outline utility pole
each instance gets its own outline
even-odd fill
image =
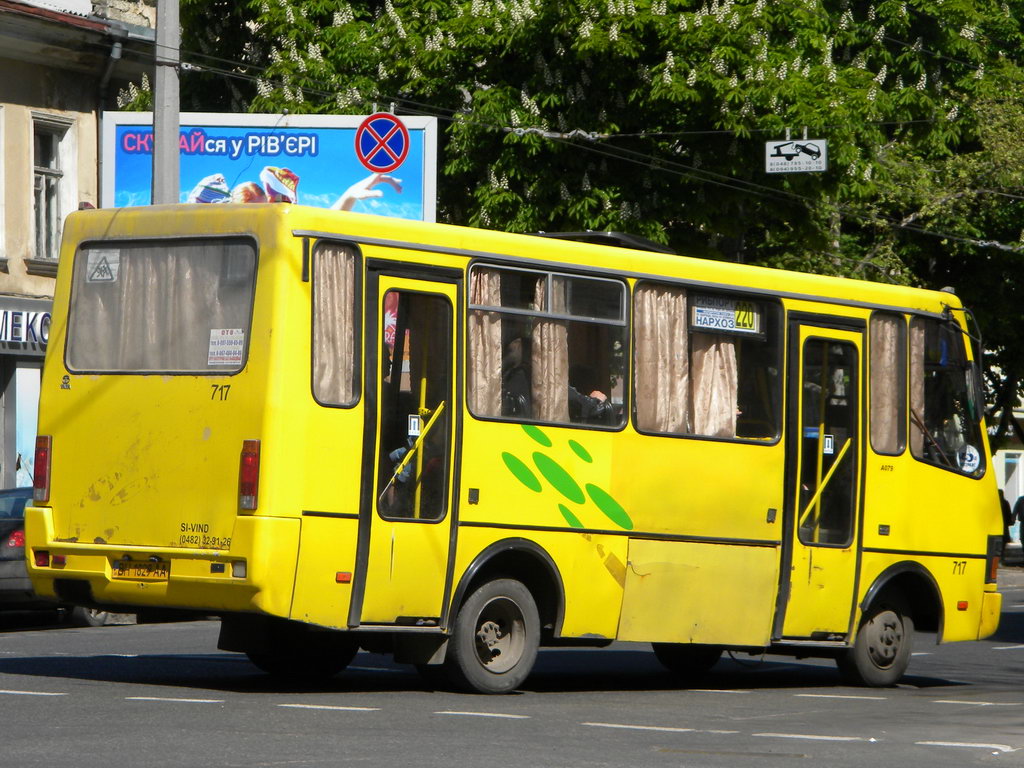
[[[154,130],[152,204],[179,203],[180,176],[179,167],[180,154],[179,145],[180,114],[178,67],[180,63],[180,33],[178,0],[157,0],[155,73],[154,80],[154,107],[153,126]]]

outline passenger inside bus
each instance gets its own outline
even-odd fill
[[[526,363],[527,356],[524,352],[529,342],[523,337],[517,337],[508,343],[502,362],[502,416],[532,418],[531,395],[532,381],[530,368]],[[567,395],[570,421],[577,423],[594,423],[607,424],[614,422],[614,406],[606,394],[596,387],[593,367],[577,363],[570,368]]]

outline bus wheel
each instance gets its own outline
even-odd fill
[[[845,680],[853,684],[877,687],[893,685],[902,677],[909,663],[914,626],[912,618],[900,608],[892,605],[884,605],[873,609],[863,620],[852,647],[837,659],[837,665]]]
[[[445,664],[448,679],[458,688],[468,691],[489,694],[507,693],[519,687],[530,673],[536,658],[540,636],[539,614],[533,596],[522,583],[511,579],[499,579],[484,584],[469,596],[460,609],[455,619]]]
[[[653,649],[656,657],[661,664],[676,675],[684,680],[698,680],[708,673],[722,655],[722,648],[718,646],[693,644],[661,643],[652,643]]]
[[[312,630],[302,625],[281,623],[272,625],[260,650],[246,651],[250,661],[263,671],[277,678],[310,682],[327,679],[344,670],[354,657],[359,648],[358,641],[345,633]]]

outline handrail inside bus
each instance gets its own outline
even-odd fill
[[[399,463],[396,466],[391,477],[385,487],[379,495],[378,500],[378,504],[392,485],[408,464],[417,454],[423,442],[445,407],[446,401],[441,401],[421,431],[416,440]]]
[[[816,505],[827,485],[850,447],[852,440],[851,438],[847,438],[836,459],[833,463],[800,516],[800,520],[799,527],[803,527],[805,522],[811,511]]]
[[[952,468],[953,464],[947,456],[938,442],[929,432],[926,425],[920,415],[916,412],[914,408],[910,408],[911,419],[936,450],[941,458],[947,466]]]

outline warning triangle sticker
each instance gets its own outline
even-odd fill
[[[90,282],[114,282],[116,278],[105,256],[101,258],[95,264],[87,279]]]

